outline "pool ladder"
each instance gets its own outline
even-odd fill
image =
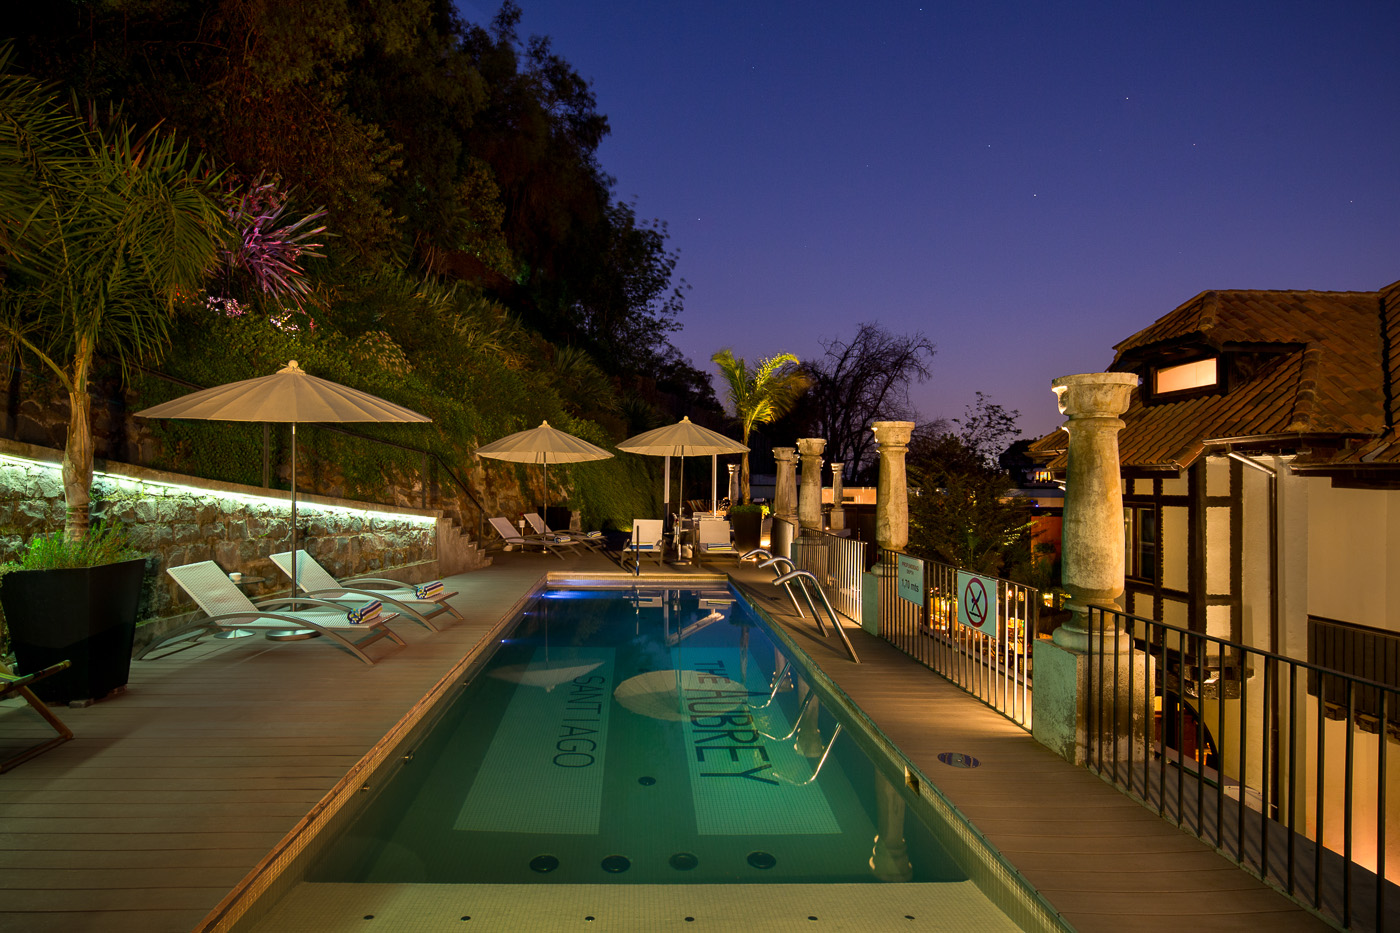
[[[819,632],[824,638],[829,636],[807,583],[811,582],[847,652],[854,663],[860,663],[856,652],[843,629],[838,615],[832,607],[817,578],[809,571],[796,569],[789,558],[773,555],[765,549],[755,548],[742,555],[741,560],[759,557],[758,567],[763,568],[772,567],[775,575],[772,585],[783,586],[799,617],[806,618],[792,589],[795,582],[812,614]]]
[[[789,785],[802,786],[814,782],[819,776],[842,729],[842,724],[838,722],[830,738],[826,744],[811,777],[802,781],[793,780],[775,771],[773,775]],[[803,717],[816,694],[810,690],[802,702],[794,719],[794,725],[786,735],[780,736],[771,735],[754,726],[757,732],[771,741],[782,742],[793,738],[801,728]],[[751,707],[750,710],[762,710],[772,705],[791,667],[792,662],[789,658],[774,676],[772,689],[768,701],[761,706]]]

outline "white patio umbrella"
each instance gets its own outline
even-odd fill
[[[719,433],[691,422],[687,416],[677,423],[640,434],[621,442],[618,449],[639,454],[655,456],[678,456],[682,458],[681,467],[682,491],[683,482],[684,456],[742,453],[748,450],[746,446]],[[668,469],[663,500],[669,513],[669,473]],[[715,494],[715,466],[712,460],[712,500]]]
[[[273,375],[244,380],[195,392],[136,413],[138,417],[291,423],[291,452],[292,578],[296,580],[297,526],[296,429],[297,423],[340,422],[431,422],[428,417],[370,394],[305,373],[294,359]]]
[[[545,506],[548,507],[548,492],[547,469],[550,462],[561,463],[593,461],[614,457],[612,453],[587,441],[552,427],[545,420],[540,426],[512,434],[477,448],[476,455],[507,461],[542,464],[544,471],[544,486]]]

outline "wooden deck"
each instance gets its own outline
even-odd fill
[[[492,568],[452,578],[456,605],[468,618],[435,634],[417,626],[397,624],[407,648],[381,642],[368,651],[385,662],[369,668],[333,646],[313,641],[275,644],[258,637],[215,643],[157,661],[135,662],[127,693],[86,708],[58,711],[78,737],[0,777],[1,930],[27,931],[185,931],[195,928],[438,682],[552,570],[614,569],[602,558],[505,554]],[[781,605],[760,595],[763,605],[960,811],[1080,930],[1325,930],[1329,927],[1085,771],[1058,759],[1012,723],[875,638],[853,634],[864,664],[854,666],[802,621],[782,615]],[[37,740],[45,726],[20,700],[0,703],[0,751]],[[944,750],[978,757],[977,769],[945,768],[935,757]],[[735,575],[764,594],[765,576],[742,570]]]

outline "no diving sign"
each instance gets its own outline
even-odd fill
[[[998,630],[997,597],[997,586],[994,578],[974,574],[959,570],[956,575],[958,616],[958,623],[990,636],[995,636]]]

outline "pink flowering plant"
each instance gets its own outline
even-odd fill
[[[268,181],[259,176],[233,199],[228,214],[236,235],[229,246],[221,251],[220,258],[227,273],[245,275],[252,290],[268,296],[278,303],[278,308],[269,315],[269,321],[283,333],[298,333],[314,329],[315,321],[305,307],[311,292],[311,285],[302,266],[302,260],[309,257],[324,258],[318,237],[326,231],[325,225],[317,223],[328,215],[323,208],[297,219],[290,217],[290,192],[280,191],[275,180]],[[207,302],[209,310],[227,317],[240,317],[249,310],[248,303],[229,296],[210,296]]]

